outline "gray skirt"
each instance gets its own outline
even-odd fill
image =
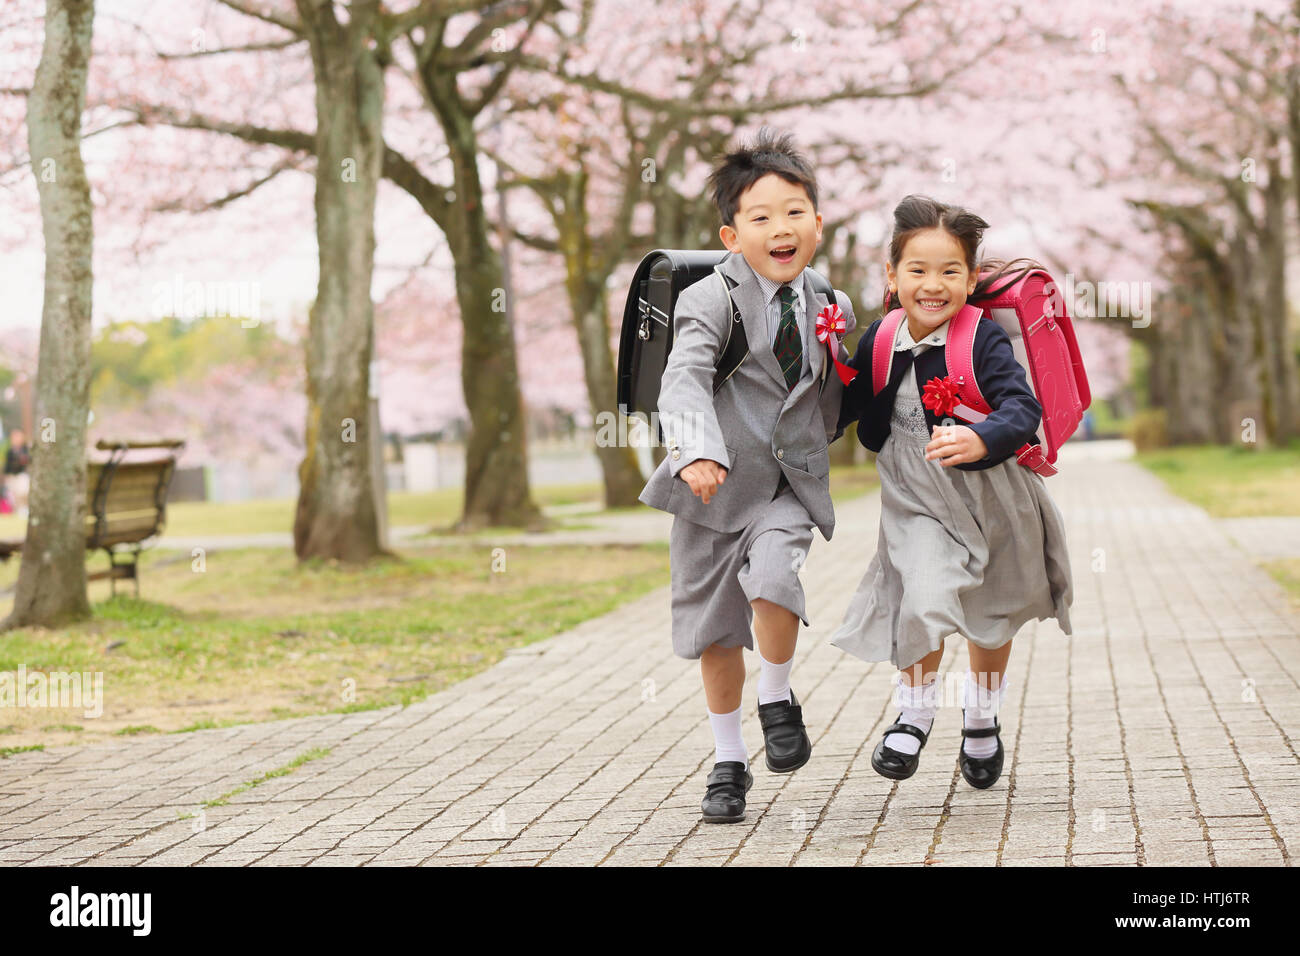
[[[928,436],[893,426],[876,462],[881,481],[881,519],[876,552],[831,643],[858,658],[908,667],[940,647],[947,636],[957,632],[984,649],[1004,646],[1028,620],[1055,617],[1066,634],[1072,633],[1069,617],[1072,582],[1063,521],[1040,476],[1011,459],[981,471],[964,471],[924,459]]]

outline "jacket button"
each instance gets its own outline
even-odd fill
[[[779,459],[783,460],[783,449],[778,449],[776,453],[776,454],[778,458]]]

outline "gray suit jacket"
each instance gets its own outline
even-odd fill
[[[716,267],[740,283],[730,293],[741,315],[750,353],[714,398],[712,384],[731,318],[731,305],[722,279],[712,274],[683,290],[674,309],[674,338],[658,397],[659,418],[668,452],[638,498],[644,503],[720,532],[739,532],[773,500],[782,472],[826,540],[832,538],[834,515],[829,489],[829,444],[843,433],[838,424],[843,386],[830,361],[828,347],[815,339],[815,316],[828,302],[804,273],[804,300],[808,305],[802,343],[810,365],[792,391],[788,389],[767,334],[768,325],[758,279],[741,254],[731,253]],[[713,459],[728,469],[726,479],[707,505],[694,495],[679,470],[698,459]],[[846,335],[856,323],[850,299],[837,289],[834,294],[846,320]],[[848,361],[848,351],[839,343],[839,360]]]

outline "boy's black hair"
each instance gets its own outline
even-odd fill
[[[723,224],[733,227],[741,195],[758,180],[769,174],[776,174],[792,184],[803,186],[816,213],[817,209],[817,184],[812,166],[803,154],[794,147],[792,134],[785,133],[778,136],[764,125],[751,145],[742,144],[721,159],[710,174],[708,182]]]

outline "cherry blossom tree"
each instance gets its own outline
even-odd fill
[[[93,0],[46,0],[43,47],[25,104],[30,155],[39,193],[46,263],[40,350],[35,395],[36,433],[32,437],[30,513],[12,611],[3,626],[54,625],[89,616],[85,562],[85,454],[90,368],[93,225],[90,189],[81,155],[81,121],[89,66],[94,9]]]
[[[1080,144],[1098,188],[1125,200],[1137,215],[1138,236],[1108,228],[1092,228],[1090,239],[1130,255],[1156,238],[1161,252],[1150,255],[1149,268],[1159,288],[1158,310],[1129,332],[1150,354],[1149,386],[1153,402],[1166,410],[1168,438],[1176,442],[1235,442],[1259,428],[1259,437],[1283,442],[1300,432],[1300,372],[1297,368],[1295,326],[1289,310],[1286,275],[1297,206],[1294,158],[1300,145],[1300,122],[1290,123],[1292,110],[1300,116],[1300,99],[1291,94],[1291,80],[1298,75],[1300,24],[1294,5],[1260,3],[1155,4],[1124,39],[1123,48],[1109,55],[1102,96],[1127,138]]]
[[[474,119],[496,96],[536,25],[555,6],[551,2],[492,4],[478,2],[422,0],[395,10],[380,6],[366,18],[353,15],[348,28],[357,38],[357,56],[372,57],[377,67],[396,67],[407,76],[406,100],[396,102],[394,142],[414,147],[405,153],[384,144],[374,146],[382,174],[408,192],[440,227],[455,260],[455,292],[462,319],[462,383],[472,427],[467,455],[463,528],[489,523],[536,524],[541,516],[528,490],[525,432],[510,317],[502,298],[503,282],[499,253],[492,247],[483,208]],[[134,106],[142,122],[157,122],[224,133],[251,142],[317,153],[318,170],[326,157],[319,155],[320,129],[314,139],[292,120],[267,127],[242,117],[226,119],[204,105],[164,103],[137,90]],[[220,0],[226,6],[305,38],[311,32],[272,8]],[[434,166],[448,167],[450,186],[425,173],[411,157],[430,154],[426,121],[432,112],[443,132],[443,142],[432,148]],[[250,54],[293,46],[291,37],[277,41],[265,38],[226,50]],[[412,100],[423,106],[421,128],[404,137],[401,121],[413,113]],[[479,52],[488,43],[511,55],[496,57]],[[376,92],[383,86],[382,77],[374,76]],[[463,91],[458,77],[469,76]],[[311,496],[305,474],[304,496]]]
[[[610,344],[610,287],[619,305],[624,291],[614,274],[654,247],[718,247],[716,212],[702,184],[709,165],[747,125],[770,117],[799,131],[810,128],[806,117],[844,103],[861,112],[890,99],[929,96],[1005,43],[1017,30],[1001,19],[980,30],[914,6],[901,10],[889,4],[723,4],[697,1],[671,8],[610,3],[583,4],[580,16],[556,18],[552,49],[526,56],[509,89],[509,110],[484,138],[485,151],[504,173],[503,190],[527,189],[534,203],[520,215],[540,223],[536,230],[509,223],[512,236],[558,258],[583,363],[588,402],[594,414],[611,415],[615,409],[615,380]],[[837,182],[850,165],[869,170],[888,156],[893,147],[831,133],[825,138],[809,136],[805,147],[819,164],[830,163],[829,182]],[[603,470],[607,506],[635,503],[643,482],[629,448],[602,441],[598,429],[596,453]],[[852,254],[855,203],[834,199],[838,217],[827,222],[827,240]],[[863,63],[854,52],[869,42],[888,53]],[[958,56],[947,55],[959,39],[964,43]],[[497,219],[504,220],[503,202],[498,202]]]

